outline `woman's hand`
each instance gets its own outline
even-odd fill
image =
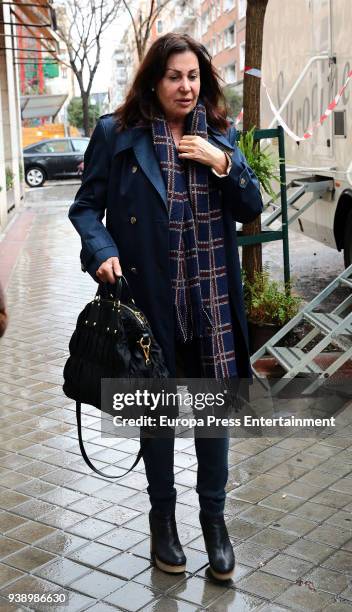
[[[111,257],[102,263],[96,272],[96,275],[100,282],[107,282],[113,285],[116,281],[116,277],[122,276],[122,272],[118,257]]]
[[[228,160],[224,152],[216,147],[200,136],[192,135],[184,135],[180,141],[178,149],[179,157],[182,159],[191,159],[199,162],[211,167],[220,174],[222,174],[226,172],[228,165]]]

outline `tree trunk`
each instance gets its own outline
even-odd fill
[[[246,25],[246,33],[245,64],[248,67],[261,69],[264,19],[268,0],[247,0]],[[246,131],[255,125],[258,129],[260,126],[260,91],[261,79],[257,77],[246,74],[244,74],[243,97],[243,107],[244,111],[243,124],[243,130]],[[242,266],[249,280],[253,279],[254,273],[262,271],[262,244],[257,244],[252,246],[244,246],[242,256]],[[259,234],[261,230],[261,221],[260,216],[251,223],[243,226],[243,235],[252,235]]]
[[[83,116],[83,124],[84,136],[89,136],[90,134],[89,117],[89,95],[87,92],[81,91],[82,106]]]

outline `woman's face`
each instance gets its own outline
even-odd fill
[[[198,58],[191,50],[180,53],[171,54],[168,60],[165,73],[163,77],[156,86],[156,93],[159,101],[168,120],[180,120],[193,110],[197,103],[200,89],[200,74]]]

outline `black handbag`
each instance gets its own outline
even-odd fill
[[[89,467],[97,473],[108,478],[118,478],[130,472],[138,463],[143,453],[143,445],[141,439],[141,447],[134,463],[126,473],[119,476],[109,475],[95,467],[87,456],[82,437],[81,414],[81,403],[89,404],[101,410],[101,378],[167,378],[169,374],[160,347],[156,341],[145,315],[136,306],[125,278],[121,275],[114,285],[100,284],[94,299],[88,303],[78,317],[76,327],[69,344],[70,355],[64,367],[63,375],[64,379],[63,390],[66,396],[75,401],[79,443],[82,456]],[[146,437],[143,442],[148,442]]]

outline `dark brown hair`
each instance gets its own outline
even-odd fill
[[[151,45],[138,70],[124,103],[115,110],[115,115],[118,121],[119,129],[135,126],[139,124],[150,124],[154,116],[161,111],[156,93],[152,90],[164,76],[168,59],[171,54],[191,51],[197,56],[200,70],[200,81],[201,85],[199,97],[205,106],[208,124],[225,132],[229,124],[227,120],[227,104],[220,86],[220,78],[212,63],[210,55],[205,47],[186,34],[168,33],[158,39]]]

